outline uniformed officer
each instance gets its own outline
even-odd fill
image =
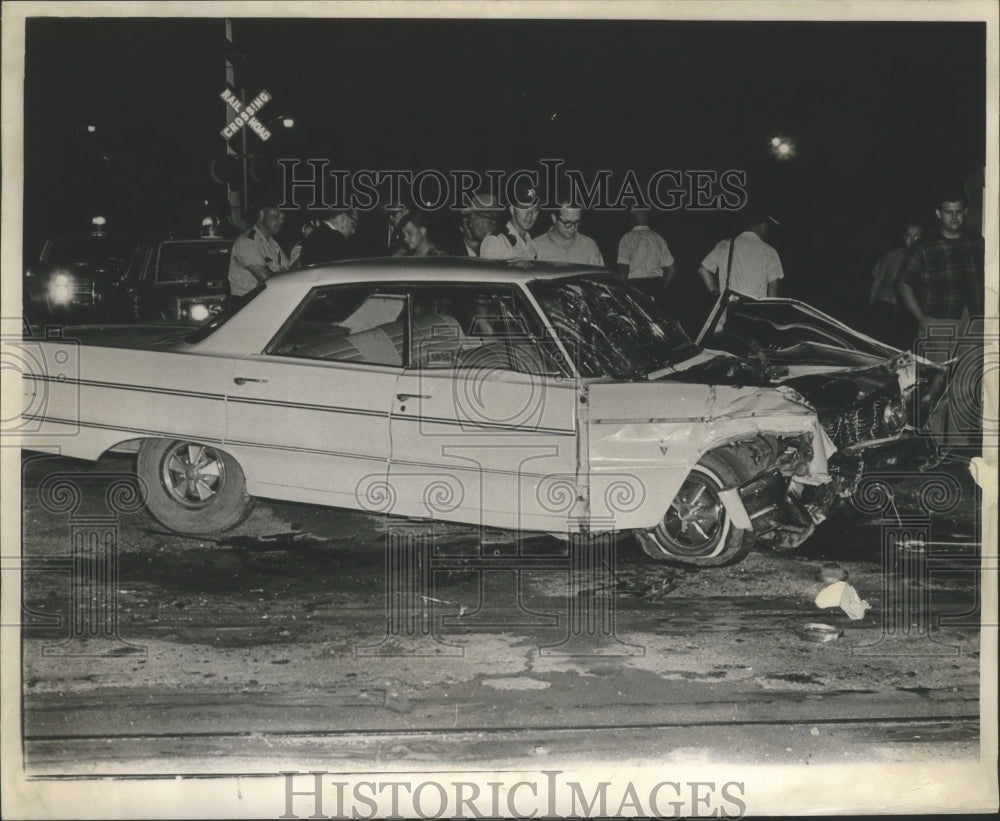
[[[539,200],[537,191],[529,185],[518,185],[509,209],[510,217],[505,226],[485,237],[480,247],[480,257],[488,259],[538,259],[538,253],[529,232],[537,220],[539,213]]]
[[[275,237],[280,231],[284,222],[284,215],[276,206],[264,206],[259,210],[256,224],[236,239],[230,255],[229,272],[228,276],[231,296],[241,297],[249,293],[275,274],[287,271],[290,266],[289,260]]]

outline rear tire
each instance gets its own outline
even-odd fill
[[[244,475],[238,463],[228,454],[213,446],[180,440],[148,439],[141,444],[137,458],[137,473],[147,487],[146,508],[159,522],[172,531],[189,535],[207,535],[219,533],[237,525],[249,515],[255,500],[247,494]]]
[[[691,471],[658,525],[646,531],[636,531],[635,535],[645,553],[655,559],[681,565],[699,567],[718,567],[738,562],[750,552],[755,540],[752,530],[741,529],[734,526],[718,495],[719,491],[739,485],[750,478],[737,458],[726,451],[718,450],[704,455]]]

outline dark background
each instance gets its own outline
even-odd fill
[[[259,117],[295,116],[295,130],[277,131],[266,146],[250,133],[248,149],[277,156],[330,159],[332,168],[474,169],[538,168],[539,158],[557,157],[588,175],[597,169],[634,170],[642,181],[658,169],[746,170],[751,201],[768,205],[784,224],[772,240],[783,256],[787,295],[800,296],[848,320],[857,316],[867,297],[872,265],[896,241],[903,219],[933,222],[934,193],[943,185],[958,184],[985,163],[985,24],[949,23],[724,23],[649,21],[496,21],[270,20],[233,20],[236,58],[248,98],[264,87],[274,97]],[[25,95],[25,254],[30,258],[49,235],[86,229],[91,216],[101,212],[118,231],[195,233],[206,206],[224,215],[227,191],[209,176],[210,161],[224,153],[225,28],[223,19],[35,19],[27,24]],[[680,266],[675,296],[682,309],[697,308],[696,266],[715,242],[735,231],[738,214],[677,211],[658,214],[654,225],[664,234]],[[596,237],[609,264],[628,221],[626,212],[588,213],[583,231]],[[770,153],[769,138],[777,133],[795,140],[796,157],[780,163]],[[290,246],[305,212],[290,214],[282,241]],[[550,223],[543,212],[535,234]]]

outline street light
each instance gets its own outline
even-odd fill
[[[770,137],[770,149],[773,156],[780,161],[786,161],[795,156],[796,150],[795,143],[789,138],[779,135]]]

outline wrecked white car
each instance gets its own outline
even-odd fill
[[[93,460],[110,450],[135,450],[149,513],[173,531],[200,536],[224,530],[243,520],[257,496],[389,514],[559,535],[633,530],[650,556],[693,565],[720,565],[741,559],[757,538],[787,548],[807,538],[845,484],[832,469],[842,451],[895,445],[906,426],[906,355],[854,352],[834,366],[803,360],[806,372],[786,360],[796,348],[753,341],[749,358],[697,346],[642,296],[605,271],[569,265],[437,258],[348,261],[280,276],[198,330],[161,327],[70,328],[61,339],[28,340],[40,365],[25,375],[24,447],[58,446],[63,454]],[[706,326],[713,339],[737,334],[738,316]],[[866,390],[832,392],[841,378]]]

